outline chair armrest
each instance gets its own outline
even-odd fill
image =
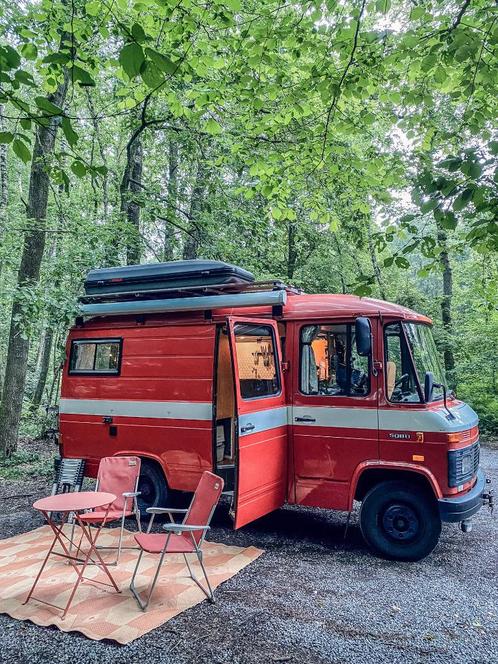
[[[210,529],[210,526],[205,525],[205,526],[192,525],[180,524],[163,524],[163,529],[172,533],[177,533],[199,531],[206,531]]]
[[[142,494],[140,493],[142,492],[126,492],[122,494],[122,496],[128,498],[133,497],[137,497]]]
[[[188,512],[188,509],[170,508],[154,507],[150,507],[152,508],[147,508],[147,513],[152,514],[161,514],[166,513],[175,514],[180,514],[180,513],[184,514]]]

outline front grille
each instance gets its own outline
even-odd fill
[[[448,452],[448,483],[449,487],[457,487],[471,480],[477,472],[479,466],[480,448],[479,440],[471,445],[460,449],[452,450]]]

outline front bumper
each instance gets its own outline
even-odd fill
[[[478,470],[476,482],[470,491],[461,496],[439,499],[438,502],[440,517],[443,522],[459,522],[469,518],[479,511],[486,501],[485,495],[486,479],[483,470]]]

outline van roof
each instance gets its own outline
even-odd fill
[[[283,287],[287,292],[286,302],[282,307],[280,319],[285,320],[304,320],[340,318],[353,318],[359,316],[383,316],[431,324],[431,319],[408,308],[381,300],[350,295],[340,294],[304,294],[292,289]],[[223,307],[217,308],[212,305],[213,298],[211,296],[211,310],[215,319],[219,320],[227,315],[245,317],[272,317],[273,312],[272,306],[268,305],[241,307]],[[123,313],[119,315],[102,315],[91,316],[84,325],[99,328],[128,326],[131,320],[135,320],[136,315]],[[199,310],[176,312],[172,311],[164,312],[157,310],[146,314],[149,324],[164,322],[172,320],[194,320],[203,318],[203,312]]]
[[[344,317],[385,315],[432,324],[431,319],[408,308],[381,300],[344,294],[299,294],[289,293],[283,314],[284,319],[299,319],[317,317]]]

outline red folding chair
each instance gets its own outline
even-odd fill
[[[99,546],[98,549],[118,550],[116,560],[106,564],[117,565],[123,548],[137,548],[135,547],[123,547],[122,543],[125,520],[126,517],[134,516],[136,520],[138,529],[141,533],[140,513],[138,508],[137,497],[141,494],[137,490],[141,465],[141,458],[133,456],[102,457],[99,466],[95,490],[114,494],[118,497],[110,506],[107,513],[103,510],[93,510],[80,515],[79,520],[91,525],[104,524],[121,519],[121,525],[118,546]],[[73,543],[74,524],[71,539]],[[82,538],[77,546],[79,551]]]
[[[141,550],[129,587],[141,609],[145,611],[150,601],[165,554],[183,554],[191,579],[197,584],[207,597],[209,601],[214,602],[213,592],[203,562],[201,548],[213,514],[223,490],[223,480],[213,473],[205,471],[202,475],[190,505],[188,509],[148,508],[147,512],[151,514],[149,525],[146,533],[139,533],[134,536]],[[144,552],[160,555],[156,571],[145,598],[143,600],[135,586],[135,579]],[[156,514],[168,514],[171,522],[163,526],[167,534],[157,533],[150,533],[151,528]],[[194,574],[186,554],[195,554],[202,570],[207,586],[203,586]],[[177,525],[174,521],[173,514],[185,514],[183,522]]]

